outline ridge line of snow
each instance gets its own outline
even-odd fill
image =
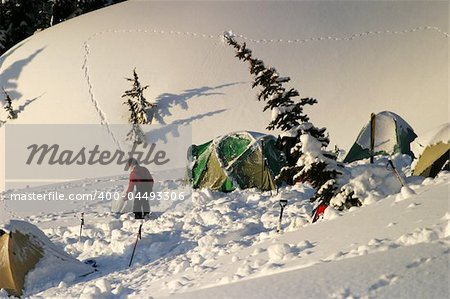
[[[257,43],[277,43],[298,44],[319,41],[349,41],[365,37],[381,35],[387,34],[398,35],[423,31],[435,31],[446,38],[450,38],[450,34],[444,31],[440,28],[436,26],[416,26],[418,27],[400,30],[388,30],[390,29],[375,31],[366,31],[347,35],[343,37],[333,36],[326,36],[312,37],[301,39],[288,40],[278,39],[254,39],[242,34],[232,34],[235,36],[250,42]],[[106,33],[151,33],[165,35],[182,35],[186,36],[208,38],[212,39],[217,38],[223,38],[227,33],[215,35],[196,32],[185,31],[150,29],[139,28],[135,29],[109,29],[97,32],[88,37],[85,43],[97,37]]]
[[[373,36],[382,35],[386,34],[399,35],[403,34],[429,30],[434,31],[442,35],[446,38],[450,38],[450,34],[435,26],[418,26],[410,29],[396,30],[367,31],[365,32],[356,33],[343,37],[330,36],[314,37],[302,39],[289,40],[277,39],[264,39],[258,40],[252,39],[242,35],[235,35],[238,37],[250,42],[259,43],[286,43],[290,44],[297,43],[304,43],[318,41],[326,41],[324,40],[333,41],[349,41],[362,38],[368,36]]]

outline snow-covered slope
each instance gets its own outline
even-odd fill
[[[209,282],[217,277],[219,281],[238,281],[247,276],[254,277],[262,276],[271,271],[278,274],[254,280],[249,280],[219,288],[213,288],[183,295],[175,298],[226,298],[242,296],[246,298],[259,298],[262,293],[265,298],[306,298],[312,296],[320,298],[333,297],[339,298],[358,297],[383,297],[444,298],[448,296],[448,281],[449,277],[448,258],[449,214],[447,209],[441,209],[448,204],[448,183],[434,190],[419,189],[420,195],[406,200],[399,200],[394,196],[376,204],[355,211],[337,219],[305,227],[300,230],[267,240],[237,253],[236,263],[227,263],[219,259],[217,263],[229,265],[206,275]]]
[[[267,64],[275,66],[282,76],[291,76],[291,83],[305,96],[316,97],[320,102],[306,111],[316,125],[328,127],[332,143],[348,149],[372,112],[393,111],[406,120],[418,134],[448,121],[448,2],[224,2],[127,1],[74,19],[38,33],[18,45],[0,58],[0,85],[6,88],[20,111],[18,119],[10,122],[19,124],[48,123],[100,123],[105,124],[126,123],[127,111],[120,96],[131,86],[123,77],[130,77],[135,66],[143,84],[150,84],[145,96],[159,105],[158,122],[176,125],[193,125],[192,142],[198,144],[232,131],[246,130],[263,132],[271,117],[271,112],[261,113],[263,103],[256,101],[247,66],[235,58],[233,50],[220,39],[223,31],[232,30]],[[352,175],[364,177],[364,181],[354,180],[367,205],[344,214],[328,209],[323,222],[307,224],[313,207],[309,200],[314,191],[306,185],[282,188],[277,196],[253,190],[237,191],[227,194],[196,191],[185,203],[162,202],[153,209],[152,219],[144,224],[143,237],[138,245],[133,267],[127,268],[139,224],[129,214],[117,218],[110,212],[111,202],[71,203],[64,212],[55,209],[43,214],[31,213],[16,216],[38,225],[53,242],[78,259],[96,258],[100,271],[81,279],[69,275],[61,281],[54,280],[47,285],[33,285],[26,294],[47,297],[163,297],[174,293],[183,298],[230,297],[237,293],[241,297],[387,297],[448,298],[449,176],[446,172],[435,180],[413,178],[407,181],[418,195],[398,193],[400,186],[390,171],[380,164],[370,172],[358,161],[350,171]],[[52,191],[92,193],[99,191],[122,192],[127,177],[113,179],[97,178],[37,188],[38,194]],[[282,225],[286,234],[276,235],[280,198],[289,200]],[[79,213],[85,211],[86,224],[79,242]],[[163,190],[180,190],[179,182],[164,182]],[[4,143],[0,142],[0,170],[4,167]],[[4,140],[5,129],[0,129],[0,140]],[[0,171],[0,190],[4,173]],[[0,120],[7,118],[1,109]]]
[[[384,251],[375,252],[371,254],[337,261],[333,263],[322,262],[314,267],[290,271],[223,286],[172,296],[169,298],[262,298],[306,298],[313,296],[317,298],[439,298],[445,298],[449,295],[447,283],[449,269],[447,265],[449,257],[447,251],[447,244],[437,242],[431,243],[421,242],[414,246],[402,247],[388,252]]]
[[[129,84],[124,78],[132,75],[132,69],[136,67],[143,83],[151,85],[147,95],[148,99],[158,101],[160,121],[166,123],[193,124],[193,143],[199,143],[225,133],[238,130],[264,131],[271,113],[261,114],[262,104],[255,100],[255,91],[251,89],[247,66],[235,59],[233,50],[222,42],[220,36],[227,29],[243,35],[256,56],[278,69],[281,74],[291,76],[293,85],[300,90],[302,96],[310,96],[319,99],[319,104],[307,111],[317,125],[329,127],[332,143],[348,149],[363,124],[367,122],[371,112],[390,110],[404,117],[419,133],[448,120],[448,2],[423,3],[417,2],[338,2],[174,2],[128,1],[68,21],[38,33],[16,46],[0,58],[0,84],[8,90],[20,112],[19,119],[10,123],[126,123],[126,109],[120,97]]]

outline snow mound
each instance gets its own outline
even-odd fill
[[[269,260],[273,262],[282,261],[287,255],[287,254],[291,253],[291,246],[288,244],[282,243],[284,244],[276,244],[271,246],[267,249],[268,251]]]

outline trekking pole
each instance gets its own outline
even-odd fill
[[[403,198],[406,198],[417,193],[408,186],[406,184],[403,178],[400,174],[399,172],[390,158],[388,159],[389,163],[388,166],[390,165],[395,175],[401,184],[402,185],[402,189],[401,191]]]
[[[141,239],[142,239],[142,237],[141,232],[142,234],[142,228],[143,222],[141,222],[139,227],[137,236],[132,253],[128,267],[130,267],[132,263],[134,256],[138,241]]]
[[[404,180],[401,176],[391,159],[389,157],[388,162],[389,164],[393,170],[393,171],[395,175],[401,184],[403,188],[404,186],[405,188],[406,184]]]
[[[81,213],[81,220],[80,227],[79,238],[79,242],[81,241],[82,231],[83,227],[85,223],[84,222],[84,213]]]
[[[279,219],[277,230],[278,234],[281,230],[281,225],[284,208],[287,206],[287,200],[281,199],[280,201],[279,199],[279,204],[281,208]]]

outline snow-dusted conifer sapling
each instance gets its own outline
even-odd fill
[[[16,119],[17,117],[17,112],[13,109],[12,100],[11,98],[4,88],[2,88],[3,93],[5,97],[4,101],[5,101],[4,109],[8,114],[7,118],[10,119]]]
[[[156,107],[156,104],[148,102],[144,96],[144,90],[148,88],[148,85],[142,86],[141,84],[135,68],[133,71],[133,78],[127,78],[125,79],[133,83],[132,89],[125,91],[121,98],[125,98],[124,104],[128,106],[129,114],[128,120],[131,125],[132,123],[132,128],[127,135],[127,140],[132,142],[136,142],[139,144],[145,141],[144,134],[141,129],[139,125],[144,124],[151,124],[151,119],[148,113],[149,109]]]
[[[328,204],[331,198],[340,192],[339,176],[343,175],[343,165],[336,162],[336,155],[332,152],[325,150],[330,142],[325,128],[317,128],[310,122],[309,117],[304,111],[304,106],[317,104],[317,100],[313,98],[306,98],[294,99],[300,96],[299,91],[293,88],[286,89],[285,84],[290,81],[290,77],[281,77],[274,67],[266,67],[263,61],[253,57],[252,50],[248,49],[246,43],[240,44],[236,41],[233,35],[226,34],[223,39],[236,50],[236,57],[249,63],[250,72],[254,77],[252,88],[260,87],[257,98],[265,102],[264,111],[270,109],[272,113],[272,118],[267,128],[269,130],[279,129],[284,132],[278,139],[278,144],[285,154],[287,163],[276,178],[277,182],[291,184],[298,182],[309,182],[317,191],[314,199]]]

